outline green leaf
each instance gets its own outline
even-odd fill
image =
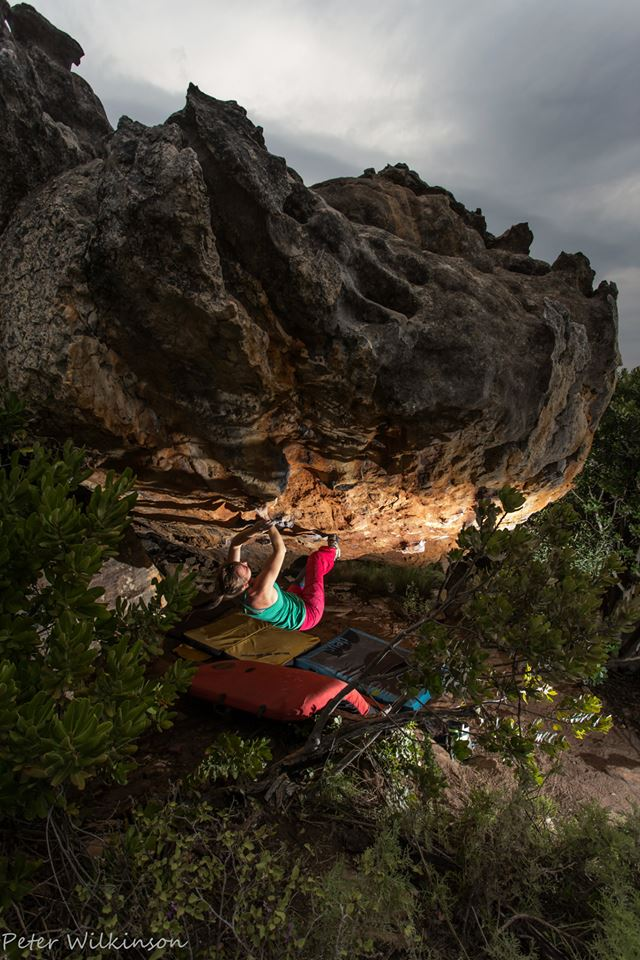
[[[523,494],[512,487],[506,486],[498,492],[498,497],[505,513],[511,513],[520,509],[526,503],[526,498]]]

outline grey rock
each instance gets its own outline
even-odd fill
[[[0,100],[0,170],[0,231],[6,226],[21,200],[59,173],[102,155],[105,138],[112,130],[100,102],[86,82],[79,76],[70,72],[71,62],[79,62],[83,52],[78,44],[25,3],[11,7],[7,4],[2,9],[1,23],[8,20],[12,30],[0,30],[0,74],[2,85]]]
[[[588,258],[580,252],[573,254],[569,254],[562,251],[554,262],[551,268],[554,271],[564,273],[569,283],[576,286],[579,291],[589,298],[593,293],[593,281],[595,276],[595,272],[591,267]]]
[[[269,154],[262,134],[237,103],[218,101],[190,85],[184,109],[151,129],[124,117],[110,135],[100,107],[85,90],[47,127],[42,79],[73,77],[42,48],[4,36],[0,50],[14,65],[10,81],[21,96],[3,104],[12,133],[5,156],[12,188],[2,196],[14,212],[0,239],[0,376],[28,399],[48,433],[73,436],[101,451],[105,462],[134,465],[142,482],[139,509],[150,523],[184,523],[215,530],[211,542],[223,544],[228,531],[248,521],[256,501],[279,499],[278,509],[295,515],[302,531],[339,531],[345,555],[401,552],[401,545],[424,539],[426,560],[443,552],[470,514],[476,493],[512,483],[528,495],[520,519],[566,491],[585,460],[596,425],[610,398],[617,366],[615,284],[601,284],[594,293],[587,258],[562,254],[552,267],[526,255],[530,231],[519,224],[496,241],[487,231],[481,210],[469,211],[445,189],[428,185],[404,163],[307,188],[282,158]],[[19,182],[19,159],[33,151],[33,180]],[[21,102],[34,106],[27,122]]]
[[[503,234],[496,238],[487,237],[487,247],[502,249],[517,254],[528,255],[533,241],[533,234],[527,222],[523,222],[514,225],[507,229]]]
[[[54,26],[30,5],[25,3],[17,4],[11,8],[7,2],[5,16],[8,21],[14,38],[17,42],[28,47],[35,46],[44,52],[50,60],[70,71],[72,64],[79,65],[84,53],[79,43],[65,33]]]

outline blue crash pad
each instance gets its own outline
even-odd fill
[[[354,628],[348,628],[343,633],[303,654],[295,659],[294,666],[351,682],[357,671],[378,656],[384,648],[390,646],[386,641]],[[357,688],[382,702],[394,702],[402,692],[402,680],[398,675],[404,672],[411,651],[400,647],[390,651],[375,670],[374,674],[357,681]],[[404,704],[407,709],[417,710],[430,700],[430,693],[424,689],[415,697],[407,699]]]

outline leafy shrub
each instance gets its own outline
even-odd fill
[[[598,563],[603,542],[609,545],[622,556],[626,569],[636,580],[640,575],[639,559],[640,537],[640,489],[638,482],[640,467],[640,366],[631,371],[621,370],[613,398],[598,427],[590,455],[569,499],[580,516],[581,523],[577,529],[576,546],[581,562],[587,567],[593,563],[594,552]]]
[[[171,951],[154,953],[133,947],[125,955],[129,957],[211,958],[283,960],[360,957],[390,958],[398,948],[416,940],[412,919],[414,896],[407,857],[402,851],[396,831],[384,829],[373,845],[350,864],[335,855],[329,867],[318,859],[312,844],[297,847],[279,838],[275,825],[264,823],[258,805],[216,810],[193,786],[163,803],[150,803],[134,812],[129,823],[100,837],[100,853],[91,860],[83,850],[86,834],[72,821],[59,816],[55,834],[61,845],[51,851],[53,859],[38,873],[45,889],[54,876],[69,879],[60,902],[36,893],[23,905],[39,921],[29,929],[68,930],[70,912],[77,932],[96,931],[122,938],[126,930],[130,939],[177,941]],[[15,952],[13,956],[58,960],[69,955],[63,936],[54,950]],[[0,926],[15,929],[15,916],[0,907]],[[79,873],[67,873],[63,866],[71,861]]]
[[[431,933],[431,960],[448,960],[451,955],[483,956],[489,960],[524,960],[529,958],[564,957],[575,960],[627,960],[640,955],[640,915],[638,911],[640,874],[640,810],[622,819],[613,819],[601,808],[588,805],[571,816],[559,816],[549,801],[535,800],[519,792],[508,798],[480,791],[472,795],[459,813],[448,811],[441,806],[425,809],[423,817],[411,820],[413,859],[419,866],[415,872],[423,924]]]
[[[354,957],[381,960],[447,960],[474,956],[488,960],[527,960],[562,957],[568,960],[631,960],[640,954],[640,811],[614,820],[598,807],[587,807],[571,816],[560,816],[548,801],[535,801],[520,792],[508,797],[477,792],[456,812],[437,802],[369,825],[377,836],[362,854],[348,858],[326,845],[320,830],[318,844],[290,841],[292,821],[286,822],[283,837],[256,803],[216,809],[195,790],[136,810],[125,828],[110,820],[100,838],[100,852],[91,859],[85,851],[87,833],[59,814],[55,832],[59,844],[37,874],[40,883],[24,906],[33,930],[66,930],[71,913],[78,930],[178,941],[184,946],[154,954],[176,959],[324,960]],[[13,956],[56,960],[69,955],[63,941],[57,951],[27,951]],[[334,824],[317,807],[310,818],[329,839]],[[17,917],[0,907],[0,924],[17,930]],[[66,883],[59,902],[49,896],[54,876]],[[133,958],[154,955],[134,947],[125,954]]]
[[[611,403],[598,426],[591,452],[573,490],[564,501],[575,511],[576,520],[572,540],[576,567],[585,572],[595,576],[605,569],[613,552],[620,558],[620,576],[603,597],[603,608],[610,611],[626,604],[640,593],[640,487],[638,483],[640,472],[640,366],[631,371],[622,371]],[[636,670],[640,648],[640,616],[636,616],[620,637],[618,656],[626,661],[626,666]]]
[[[31,880],[41,866],[41,860],[29,860],[21,851],[10,857],[0,856],[0,918],[3,911],[21,900],[31,889],[32,885]]]
[[[386,821],[390,813],[403,813],[430,802],[440,796],[446,782],[434,758],[430,736],[413,721],[404,719],[383,735],[372,734],[371,743],[360,741],[361,753],[345,765],[335,760],[327,760],[321,771],[309,771],[306,776],[306,785],[311,787],[311,798],[324,810],[339,815],[350,816],[353,809],[357,809],[378,821]]]
[[[553,756],[566,747],[568,733],[581,738],[591,730],[606,731],[612,722],[601,714],[602,703],[586,686],[598,676],[634,611],[620,609],[609,618],[602,613],[602,595],[619,574],[619,563],[612,557],[597,576],[578,569],[571,541],[571,517],[562,510],[549,514],[535,530],[523,524],[510,530],[503,527],[507,516],[522,505],[524,497],[507,487],[498,495],[499,503],[481,499],[476,507],[476,523],[460,531],[456,548],[448,553],[448,569],[435,601],[425,615],[416,656],[416,679],[436,695],[445,691],[473,709],[480,727],[474,732],[478,743],[516,765],[522,774],[541,781],[535,758],[536,749]],[[531,713],[535,700],[546,704],[540,717]],[[548,547],[544,560],[539,556],[541,532]]]
[[[145,667],[161,650],[161,636],[188,607],[193,592],[189,582],[174,576],[156,585],[156,595],[148,605],[119,602],[112,611],[99,601],[103,590],[89,585],[107,558],[115,554],[135,498],[132,475],[128,470],[119,478],[109,474],[104,485],[95,487],[84,505],[78,495],[81,484],[91,473],[84,465],[84,455],[67,442],[57,455],[36,442],[30,449],[15,444],[20,425],[20,408],[12,398],[0,418],[4,430],[0,476],[0,787],[0,812],[33,818],[45,816],[52,803],[65,804],[67,786],[83,789],[88,779],[98,774],[124,782],[132,766],[136,740],[152,723],[162,729],[171,725],[168,707],[189,682],[192,668],[177,663],[162,678],[146,678]]]
[[[268,738],[245,739],[229,730],[218,736],[207,750],[204,758],[193,776],[194,783],[201,784],[217,780],[237,780],[242,779],[255,780],[265,768],[272,755]]]
[[[310,958],[388,957],[392,956],[417,957],[421,939],[415,924],[416,893],[412,880],[409,858],[401,846],[397,829],[389,825],[380,831],[372,845],[364,851],[350,870],[342,859],[338,859],[325,875],[310,888],[308,912],[313,920],[300,944],[304,947],[304,955]]]
[[[335,770],[336,765],[328,760],[320,773],[313,771],[308,776],[309,783],[315,780],[315,798],[325,811],[334,812],[357,805],[362,807],[370,798],[373,802],[376,799],[370,791],[368,799],[365,792],[370,786],[357,768],[348,768],[344,770]]]
[[[384,798],[386,805],[392,809],[405,810],[430,799],[437,797],[443,786],[443,777],[433,757],[430,739],[413,721],[394,730],[387,737],[378,739],[370,751],[369,760],[384,776]]]

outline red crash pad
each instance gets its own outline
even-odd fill
[[[313,715],[328,703],[339,691],[347,686],[343,681],[304,670],[261,662],[244,660],[225,660],[200,666],[195,675],[189,692],[196,697],[274,719],[283,720],[299,720]],[[345,701],[364,717],[369,711],[369,705],[363,696],[354,689],[345,694]]]

